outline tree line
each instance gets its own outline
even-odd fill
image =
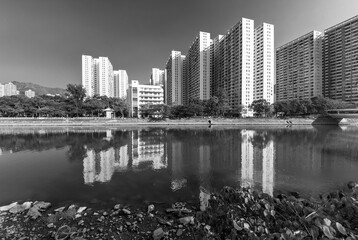
[[[105,116],[104,109],[111,108],[114,112],[115,117],[127,117],[129,114],[129,105],[124,99],[114,98],[96,95],[92,97],[86,97],[86,93],[82,85],[68,84],[65,96],[49,96],[45,95],[28,98],[24,95],[6,96],[0,98],[0,116],[5,117],[101,117]],[[140,107],[141,117],[164,118],[187,118],[196,116],[231,117],[240,117],[243,106],[240,105],[233,109],[229,104],[229,99],[224,91],[219,91],[217,95],[212,97],[208,100],[190,99],[187,104],[169,106],[164,104],[156,105],[144,105]],[[276,102],[272,104],[263,99],[253,101],[250,107],[252,108],[256,116],[270,117],[275,116],[289,117],[290,116],[301,116],[313,114],[324,114],[328,109],[347,108],[356,108],[355,104],[330,99],[319,96],[309,99],[295,99]]]
[[[129,107],[124,99],[114,98],[110,98],[106,96],[100,96],[96,95],[92,97],[86,97],[86,93],[82,85],[68,84],[67,87],[65,96],[49,96],[45,95],[37,96],[33,98],[29,98],[23,95],[4,96],[0,98],[0,116],[5,117],[101,117],[105,115],[104,108],[112,108],[116,117],[121,117],[128,116],[128,111]]]

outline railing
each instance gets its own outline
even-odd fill
[[[338,118],[358,118],[358,109],[329,109],[331,110],[327,110],[327,114],[331,116],[331,117]]]

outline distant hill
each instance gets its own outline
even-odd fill
[[[30,89],[34,91],[36,96],[50,94],[54,95],[59,94],[63,96],[65,94],[66,90],[61,88],[55,88],[45,87],[37,84],[31,83],[26,83],[14,81],[12,81],[13,84],[17,86],[17,90],[21,93],[19,94],[24,94],[24,92]]]

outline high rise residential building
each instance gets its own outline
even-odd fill
[[[323,58],[323,95],[333,99],[352,102],[358,102],[358,16],[354,17],[329,28],[324,31]]]
[[[275,70],[274,61],[274,25],[266,23],[264,23],[255,28],[254,55],[254,75],[253,96],[253,100],[265,99],[267,102],[272,103],[274,102],[274,74]]]
[[[4,96],[9,96],[18,95],[19,93],[19,91],[17,91],[17,86],[15,85],[11,82],[10,82],[6,84],[4,84]]]
[[[170,55],[168,60],[166,64],[166,72],[165,77],[166,77],[165,81],[166,85],[165,86],[166,104],[171,105],[179,105],[183,104],[182,97],[183,72],[183,61],[185,60],[185,56],[180,53],[182,52],[173,50]]]
[[[125,98],[127,97],[128,83],[128,75],[126,70],[116,70],[118,71],[114,71],[114,97],[119,98]]]
[[[165,71],[158,68],[152,68],[152,71],[150,79],[150,85],[156,85],[156,86],[160,85],[164,86]]]
[[[35,97],[35,92],[33,90],[29,89],[30,90],[25,91],[25,96],[29,97],[27,98],[31,98]]]
[[[109,60],[108,57],[99,57],[98,66],[98,81],[99,95],[102,96],[113,97],[114,95],[114,81],[113,66]]]
[[[322,46],[323,36],[321,32],[316,31],[312,31],[276,49],[276,101],[281,101],[293,99],[308,99],[313,97],[322,95]]]
[[[220,35],[214,39],[211,48],[211,95],[217,95],[222,91],[226,92],[231,109],[236,112],[243,105],[245,110],[252,103],[253,99],[254,66],[254,20],[243,18],[238,23],[231,28],[225,36]]]
[[[136,80],[132,80],[130,85],[129,86],[127,96],[127,101],[129,105],[130,109],[129,110],[129,115],[132,117],[140,117],[141,115],[141,107],[144,105],[160,104],[164,104],[164,91],[162,87],[160,86],[146,85],[142,85]]]
[[[0,97],[1,97],[5,96],[5,92],[4,85],[2,84],[0,84]]]
[[[94,73],[95,69],[94,60],[92,56],[82,55],[82,85],[86,91],[86,95],[90,97],[91,97],[97,93],[96,78],[94,77]]]
[[[211,45],[210,33],[204,32],[199,32],[199,34],[194,41],[190,47],[186,56],[185,63],[185,73],[184,77],[183,86],[185,86],[185,91],[183,91],[186,100],[193,99],[198,99],[205,100],[210,98],[210,43]]]
[[[105,57],[93,58],[92,56],[82,55],[82,84],[86,91],[86,95],[91,97],[96,94],[101,96],[114,97],[114,77],[113,66],[108,58],[109,57]]]

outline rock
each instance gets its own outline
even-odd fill
[[[176,236],[181,236],[183,234],[183,230],[182,229],[178,229],[177,233],[176,231]]]
[[[103,212],[103,216],[107,216],[109,214],[107,212]]]
[[[130,215],[132,213],[130,211],[126,209],[122,209],[122,212],[127,215]]]
[[[151,213],[154,209],[154,205],[152,204],[148,206],[148,208],[147,213]]]
[[[78,223],[78,225],[83,225],[84,224],[84,220],[80,220]]]
[[[121,204],[116,204],[114,207],[115,210],[119,210],[121,208]]]
[[[9,210],[13,207],[17,205],[17,202],[13,202],[15,203],[12,203],[8,205],[0,207],[0,212],[4,211],[8,211]]]
[[[39,212],[37,207],[33,206],[35,207],[30,208],[27,214],[27,216],[32,217],[30,218],[34,220],[36,219],[41,216],[42,216],[40,212]]]
[[[26,210],[24,206],[20,205],[16,204],[18,205],[13,206],[9,211],[11,213],[15,214],[20,213]]]
[[[77,207],[73,204],[71,205],[70,205],[68,209],[71,209]]]
[[[77,211],[78,215],[79,214],[86,210],[88,208],[86,207],[80,207]]]
[[[194,224],[194,217],[192,216],[187,216],[189,217],[184,217],[179,219],[179,222],[185,225],[190,224]]]
[[[46,226],[49,228],[53,228],[55,226],[53,225],[55,224],[51,223]]]
[[[66,208],[65,207],[61,207],[56,209],[55,208],[54,212],[64,212],[62,211]]]
[[[43,210],[41,211],[48,209],[51,205],[51,203],[47,202],[42,202],[44,201],[37,202],[37,200],[34,204],[34,208],[35,207],[39,210]]]
[[[120,210],[118,210],[114,211],[112,214],[111,212],[111,216],[114,216],[119,214],[120,212]]]
[[[100,214],[96,212],[93,213],[94,216],[98,216]]]
[[[163,236],[164,238],[164,232],[162,228],[160,228],[156,229],[153,233],[153,239],[156,240],[160,240]]]
[[[126,222],[127,227],[128,226],[131,226],[131,223],[130,222]]]
[[[80,214],[76,214],[75,217],[75,219],[80,218],[82,216]]]

